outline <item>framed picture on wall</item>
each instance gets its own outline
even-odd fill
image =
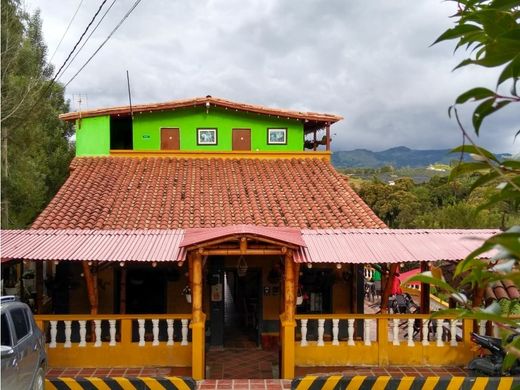
[[[197,144],[200,145],[216,145],[217,143],[217,129],[215,128],[198,128],[197,131]]]
[[[268,136],[267,143],[276,145],[277,144],[287,144],[287,129],[285,128],[268,128]]]

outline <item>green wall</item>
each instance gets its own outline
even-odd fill
[[[76,156],[91,156],[108,155],[110,150],[110,116],[104,116],[84,118],[76,121]]]
[[[196,150],[217,151],[232,151],[232,128],[251,128],[251,151],[303,151],[303,123],[297,120],[291,119],[272,117],[256,114],[211,107],[207,114],[205,107],[186,108],[173,111],[134,114],[133,131],[133,140],[134,150],[160,150],[160,127],[172,127],[180,129],[180,149],[186,151]],[[217,145],[197,145],[197,128],[217,128]],[[267,145],[267,128],[287,128],[287,145]]]

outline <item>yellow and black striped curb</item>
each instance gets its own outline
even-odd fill
[[[57,377],[45,379],[45,390],[79,390],[83,389],[88,390],[196,390],[196,382],[190,377],[74,377]]]
[[[302,390],[385,390],[459,390],[509,390],[516,386],[520,386],[520,377],[437,377],[433,376],[425,377],[401,377],[379,376],[355,376],[351,377],[339,375],[323,376],[309,376],[292,379],[291,389]]]

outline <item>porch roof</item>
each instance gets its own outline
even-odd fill
[[[295,257],[295,261],[301,263],[394,263],[416,261],[461,260],[478,247],[487,239],[501,231],[490,229],[332,229],[310,230],[303,229],[301,235],[307,246],[299,249]]]
[[[486,239],[499,232],[498,230],[484,229],[473,230],[455,229],[337,229],[303,230],[287,228],[273,228],[241,225],[214,229],[128,230],[33,229],[29,230],[1,230],[1,258],[2,262],[18,259],[29,260],[77,260],[100,261],[184,261],[186,257],[186,246],[236,234],[249,234],[291,244],[296,247],[295,261],[299,263],[390,263],[414,261],[460,260],[464,258]]]

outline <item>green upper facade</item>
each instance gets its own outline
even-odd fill
[[[208,96],[204,98],[199,98],[156,104],[140,105],[132,107],[117,107],[64,114],[59,117],[69,121],[76,121],[76,156],[101,156],[110,155],[111,151],[122,150],[141,152],[164,151],[199,152],[248,152],[302,152],[306,145],[304,136],[321,129],[328,129],[331,124],[342,118],[334,115],[310,113],[275,109],[233,102]]]

